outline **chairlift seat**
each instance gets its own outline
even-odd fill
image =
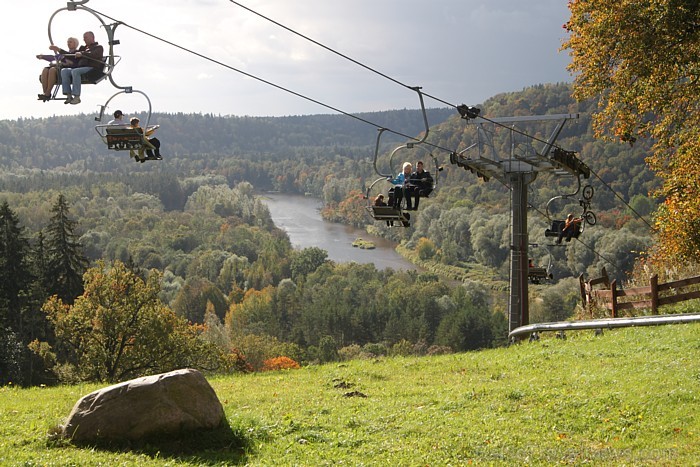
[[[410,218],[404,213],[400,210],[396,209],[391,206],[370,206],[370,213],[375,220],[386,221],[394,221],[409,222]]]
[[[528,272],[528,278],[533,284],[538,284],[542,281],[550,280],[553,278],[552,274],[548,274],[547,269],[543,267],[529,267]]]
[[[104,79],[107,75],[103,70],[93,69],[88,72],[82,75],[81,76],[81,84],[97,84]]]
[[[151,148],[152,146],[145,138],[141,132],[134,128],[122,127],[117,126],[106,128],[106,140],[108,149],[117,150],[142,150],[144,147]]]
[[[109,57],[103,57],[102,61],[105,65],[100,69],[94,68],[85,74],[81,75],[81,84],[96,84],[103,80],[107,75],[109,71],[110,66],[108,62]]]
[[[566,221],[564,220],[553,220],[551,228],[545,230],[545,237],[558,237],[560,233],[564,228]],[[579,222],[579,226],[572,236],[572,238],[578,238],[582,231],[582,226]]]

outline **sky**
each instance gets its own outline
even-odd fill
[[[568,52],[559,50],[567,32],[561,27],[569,17],[565,0],[235,0],[91,0],[83,3],[107,23],[122,22],[115,30],[114,54],[121,58],[112,75],[117,86],[130,86],[141,93],[125,94],[106,80],[95,86],[83,86],[80,105],[64,105],[62,101],[41,102],[36,99],[41,90],[38,78],[44,64],[35,55],[48,53],[51,40],[63,48],[69,35],[82,39],[83,32],[93,30],[99,43],[108,46],[101,20],[86,10],[68,11],[65,0],[33,0],[14,3],[0,18],[0,39],[5,45],[4,71],[1,75],[0,119],[11,119],[83,114],[94,115],[109,101],[108,114],[118,107],[127,114],[148,110],[149,100],[153,112],[251,116],[275,116],[369,112],[420,107],[417,93],[409,88],[420,86],[424,92],[441,100],[425,98],[426,107],[445,107],[445,103],[476,105],[499,93],[517,91],[532,85],[570,81]],[[242,5],[366,66],[358,65],[251,12]],[[211,61],[179,48],[188,49],[219,63]]]

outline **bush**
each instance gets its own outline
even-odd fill
[[[368,343],[363,346],[363,351],[375,357],[386,356],[388,352],[386,345],[379,343]]]
[[[339,349],[338,354],[341,361],[347,361],[359,358],[362,352],[361,346],[357,344],[353,344]]]
[[[436,247],[433,241],[425,237],[421,237],[417,243],[416,250],[420,259],[425,261],[434,257],[437,251]]]
[[[325,363],[335,361],[339,359],[336,340],[331,336],[325,336],[319,341],[318,354],[318,358],[321,363]]]
[[[262,371],[273,371],[282,370],[299,369],[300,367],[299,363],[292,359],[288,357],[284,356],[274,358],[270,359],[264,361]]]
[[[279,341],[276,337],[263,334],[247,334],[233,338],[232,344],[243,353],[245,362],[251,365],[254,370],[262,370],[266,360],[274,358],[274,356],[287,355],[299,361],[303,360],[303,353],[301,349],[298,345]]]
[[[433,345],[428,348],[427,353],[428,356],[440,355],[444,355],[453,353],[452,347],[447,346]]]
[[[405,339],[403,339],[396,343],[391,347],[390,352],[390,356],[409,356],[414,354],[414,347],[412,343]]]

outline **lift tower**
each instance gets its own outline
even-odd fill
[[[528,281],[528,233],[527,220],[528,198],[528,185],[535,180],[539,172],[549,172],[562,177],[590,177],[590,169],[572,153],[555,146],[555,141],[567,121],[578,118],[578,114],[560,114],[486,119],[478,116],[479,109],[462,105],[458,107],[459,113],[468,123],[476,126],[477,141],[459,152],[451,153],[450,158],[451,163],[470,171],[486,181],[492,178],[498,180],[511,190],[510,292],[508,312],[509,332],[521,326],[529,324]],[[537,139],[517,129],[517,124],[556,121],[556,127],[539,152],[535,150],[532,143]],[[509,131],[510,149],[509,154],[499,155],[493,142],[494,133],[499,128]]]

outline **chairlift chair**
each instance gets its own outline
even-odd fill
[[[548,254],[549,258],[548,263],[546,267],[536,266],[532,263],[532,258],[529,262],[528,267],[528,280],[533,284],[540,284],[544,282],[548,282],[553,281],[554,277],[552,272],[553,268],[553,259],[551,251],[550,252],[548,248]],[[531,244],[535,247],[539,245],[536,244]]]
[[[95,126],[96,131],[109,150],[122,151],[128,150],[131,156],[139,160],[143,160],[150,159],[143,154],[148,150],[153,150],[157,149],[149,141],[147,136],[151,134],[159,125],[149,125],[152,112],[151,102],[147,95],[140,91],[127,88],[111,96],[104,105],[100,106],[100,113],[94,120],[101,122],[108,107],[110,102],[116,97],[122,94],[128,94],[135,93],[143,95],[148,104],[148,113],[146,119],[145,125],[139,129],[124,125],[103,124],[101,123]]]
[[[582,191],[582,198],[579,200],[579,204],[582,209],[581,215],[579,216],[582,220],[578,225],[577,229],[571,236],[571,238],[578,238],[584,231],[586,225],[592,226],[596,224],[597,220],[595,213],[590,210],[591,200],[594,194],[594,188],[590,185],[586,185]],[[578,194],[581,189],[580,175],[577,178],[577,189],[573,193],[556,196],[550,199],[546,206],[546,216],[551,222],[551,227],[547,228],[544,233],[545,237],[554,237],[558,238],[565,226],[567,220],[559,219],[553,219],[550,215],[550,205],[556,200],[572,198]]]
[[[97,84],[107,78],[115,88],[122,89],[127,88],[117,85],[112,76],[112,73],[115,67],[120,61],[121,57],[114,54],[113,46],[121,43],[113,38],[116,29],[121,22],[109,24],[105,22],[100,14],[85,5],[89,0],[76,1],[72,0],[67,2],[67,6],[57,10],[51,15],[48,25],[48,31],[49,41],[51,45],[55,44],[53,39],[52,30],[52,24],[55,17],[63,11],[75,11],[80,10],[85,11],[93,15],[101,24],[107,34],[108,42],[108,51],[107,55],[103,56],[101,62],[103,66],[101,70],[97,69],[92,70],[81,77],[81,84]],[[48,100],[66,100],[57,96],[62,83],[60,78],[61,64],[57,61],[57,82]]]

